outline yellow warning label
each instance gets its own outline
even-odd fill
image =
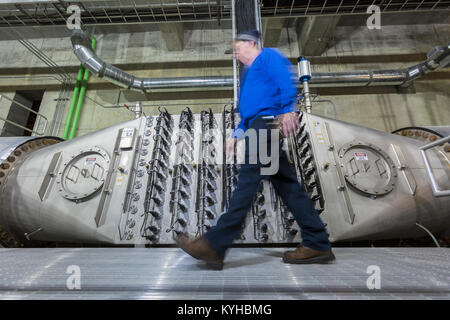
[[[325,142],[325,140],[321,129],[320,122],[318,121],[313,121],[314,132],[316,139],[319,144],[324,144]]]
[[[115,185],[118,186],[122,185],[125,179],[125,175],[123,174],[118,174],[116,178]]]

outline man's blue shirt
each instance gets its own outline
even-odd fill
[[[244,135],[237,129],[247,130],[255,118],[262,115],[267,115],[274,116],[289,112],[296,111],[296,102],[297,86],[298,82],[294,67],[286,57],[276,49],[272,48],[263,48],[261,53],[256,57],[251,66],[246,66],[242,72],[239,102],[238,110],[241,117],[241,122],[233,133],[233,137],[241,139]]]

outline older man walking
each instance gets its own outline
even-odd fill
[[[222,270],[226,251],[238,235],[249,211],[261,179],[268,178],[282,199],[294,216],[301,229],[302,243],[294,250],[284,252],[283,259],[284,263],[328,263],[335,259],[326,229],[303,186],[298,181],[284,151],[279,152],[277,173],[265,176],[260,169],[265,167],[260,158],[260,144],[261,134],[256,134],[257,141],[251,141],[246,134],[245,162],[240,166],[237,186],[232,195],[228,209],[218,220],[216,226],[210,228],[204,236],[191,240],[181,237],[178,242],[180,247],[194,258],[206,261],[211,268]],[[284,137],[296,133],[299,123],[296,107],[297,80],[290,61],[277,50],[272,48],[258,48],[259,31],[251,30],[238,35],[233,44],[237,59],[245,65],[241,79],[239,106],[241,121],[230,139],[226,141],[227,153],[232,153],[238,140],[244,137],[244,132],[250,129],[266,134],[267,150],[272,150],[273,144],[277,144],[281,151],[282,139],[271,141],[270,129],[274,129],[274,118],[278,119]],[[257,161],[251,161],[250,152],[250,143],[257,143]]]

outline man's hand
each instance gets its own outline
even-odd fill
[[[284,137],[288,137],[289,134],[295,135],[300,125],[300,120],[299,122],[298,114],[295,112],[291,112],[283,114],[280,116],[280,120],[282,128],[282,132],[284,136]]]
[[[236,142],[237,142],[237,138],[230,138],[226,140],[225,146],[226,154],[234,155]]]

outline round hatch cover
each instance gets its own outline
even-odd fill
[[[64,163],[61,170],[58,175],[59,190],[62,196],[70,200],[75,200],[80,201],[85,200],[100,189],[103,185],[107,172],[109,166],[110,158],[107,152],[97,147],[90,147],[92,148],[80,150],[78,153],[73,154],[69,156],[70,161]]]
[[[347,183],[356,189],[368,195],[381,195],[386,194],[393,190],[397,177],[397,173],[396,168],[391,158],[380,148],[371,144],[358,141],[346,144],[339,151],[339,156]]]

